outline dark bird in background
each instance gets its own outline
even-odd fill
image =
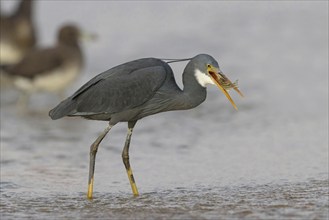
[[[43,91],[56,93],[63,96],[64,89],[75,80],[81,71],[83,64],[83,57],[79,42],[82,36],[82,33],[79,28],[74,25],[69,24],[60,28],[57,39],[57,43],[54,47],[48,48],[34,48],[27,53],[20,62],[14,65],[5,66],[2,68],[5,73],[13,78],[14,85],[25,93],[20,98],[18,103],[25,107],[28,97],[34,92]]]
[[[2,65],[13,64],[19,62],[26,53],[35,46],[36,42],[36,29],[33,20],[33,0],[21,0],[17,8],[13,14],[6,16],[2,14],[0,16],[0,64]]]
[[[238,89],[236,84],[230,82],[220,70],[217,62],[212,56],[205,54],[200,54],[190,59],[183,72],[183,81],[184,87],[182,91],[176,83],[172,69],[168,64],[162,60],[154,58],[146,58],[133,61],[117,66],[98,75],[85,84],[72,95],[63,101],[48,113],[52,119],[58,119],[67,116],[79,116],[87,119],[96,120],[108,121],[109,125],[105,129],[90,147],[90,162],[88,188],[87,198],[92,198],[94,178],[95,160],[96,154],[100,143],[113,126],[119,122],[128,122],[128,132],[122,154],[122,158],[126,169],[133,193],[136,197],[138,193],[129,160],[129,149],[130,141],[134,126],[139,119],[147,116],[166,111],[191,109],[202,103],[206,97],[206,84],[216,84],[236,109],[236,106],[227,91],[228,89],[233,88],[241,95],[243,95]]]

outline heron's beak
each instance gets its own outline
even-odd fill
[[[211,66],[212,67],[208,67],[208,72],[212,80],[225,95],[227,98],[231,103],[236,110],[238,110],[237,106],[236,105],[231,97],[228,92],[228,90],[232,88],[239,93],[239,95],[243,97],[243,95],[239,90],[236,84],[237,83],[232,83],[219,69]]]

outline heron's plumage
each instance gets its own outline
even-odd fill
[[[203,72],[198,69],[196,69],[195,72],[195,76],[198,82],[201,86],[206,87],[207,84],[214,84],[214,83],[208,75],[207,77],[207,74]]]
[[[82,113],[93,113],[97,114],[102,113],[112,114],[127,110],[139,106],[151,98],[159,87],[162,85],[166,75],[164,69],[160,66],[154,66],[152,67],[148,67],[136,70],[127,75],[118,76],[118,75],[107,78],[107,80],[102,80],[95,84],[92,90],[86,90],[73,100],[76,100],[77,107],[76,111]]]
[[[229,99],[230,97],[219,81],[220,74],[218,73],[219,69],[218,63],[210,56],[206,54],[200,54],[190,59],[184,70],[183,75],[183,81],[184,87],[182,91],[176,83],[173,72],[169,65],[165,62],[159,59],[151,58],[146,58],[133,61],[117,66],[98,75],[85,84],[72,95],[62,102],[49,112],[51,119],[57,119],[67,116],[80,116],[88,119],[109,121],[109,125],[105,129],[97,138],[90,147],[90,153],[88,187],[87,197],[92,200],[93,196],[94,175],[96,155],[99,145],[106,135],[115,124],[119,122],[128,122],[128,132],[122,154],[122,157],[134,196],[139,195],[130,164],[129,157],[129,149],[132,132],[137,120],[147,116],[162,112],[174,110],[183,110],[195,107],[202,103],[206,97],[206,89],[205,84],[211,83],[207,77],[211,77],[217,85]],[[205,74],[205,76],[196,75],[196,74]]]
[[[152,58],[145,58],[120,65],[102,73],[92,79],[84,85],[70,97],[65,100],[50,112],[50,116],[55,119],[65,116],[84,116],[88,118],[101,118],[104,120],[109,120],[113,114],[133,109],[141,105],[152,98],[156,92],[163,84],[168,76],[168,64],[167,64],[160,60]]]
[[[58,119],[65,116],[79,116],[90,119],[110,121],[110,125],[122,121],[135,121],[146,116],[166,111],[190,109],[198,105],[204,101],[206,97],[206,88],[201,85],[197,80],[194,73],[196,69],[206,73],[207,63],[215,62],[215,66],[219,64],[214,59],[208,55],[202,54],[195,57],[189,62],[184,71],[183,76],[184,89],[182,91],[176,83],[173,72],[169,65],[165,62],[159,59],[153,58],[144,58],[122,64],[106,71],[98,75],[85,84],[72,95],[49,112],[52,119]]]

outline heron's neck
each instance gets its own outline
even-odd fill
[[[201,86],[197,80],[195,76],[195,67],[191,66],[188,65],[185,69],[183,75],[183,84],[184,86],[182,94],[185,98],[186,102],[188,108],[193,108],[201,104],[206,98],[206,87]]]

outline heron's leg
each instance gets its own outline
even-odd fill
[[[136,121],[132,121],[134,122],[128,122],[128,131],[126,139],[124,148],[122,154],[123,163],[124,163],[127,173],[131,186],[134,196],[138,196],[139,195],[135,181],[133,175],[132,170],[130,166],[129,157],[129,148],[131,137],[133,130],[134,127],[136,123]]]
[[[106,128],[98,137],[93,143],[90,148],[90,160],[89,173],[88,188],[87,197],[88,199],[92,199],[93,189],[94,178],[95,162],[96,154],[100,143],[113,126],[109,124]]]

